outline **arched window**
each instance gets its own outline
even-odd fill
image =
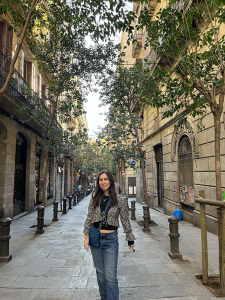
[[[179,163],[179,191],[180,201],[181,203],[189,206],[193,206],[194,204],[194,199],[193,178],[193,163],[192,148],[190,140],[187,136],[183,136],[180,140],[178,149]]]

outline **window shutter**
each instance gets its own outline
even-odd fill
[[[32,64],[32,87],[33,91],[36,91],[35,78],[36,80],[35,75],[35,67],[33,63]]]
[[[0,49],[4,54],[5,49],[4,51],[5,46],[4,48],[5,44],[5,38],[6,26],[6,22],[2,21],[0,21],[0,33],[1,31],[0,38]]]
[[[7,33],[6,31],[6,54],[7,58],[11,61],[12,59],[13,43],[13,29],[12,29],[9,31],[8,32],[9,24],[7,24],[6,29]]]
[[[42,98],[46,97],[46,85],[43,84],[42,87]]]
[[[32,62],[27,62],[27,81],[30,85],[31,87],[32,83]]]
[[[27,62],[24,58],[24,78],[26,82],[27,80]]]
[[[20,58],[19,56],[20,61],[19,68],[19,72],[22,77],[24,77],[24,52],[22,48],[20,51]]]
[[[41,74],[39,74],[38,81],[38,89],[39,97],[42,98],[42,78]]]

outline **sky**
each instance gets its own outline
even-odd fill
[[[87,112],[86,115],[88,126],[89,132],[88,134],[90,139],[96,139],[97,135],[96,133],[100,131],[100,129],[98,129],[99,125],[102,129],[107,123],[107,121],[105,121],[106,116],[103,114],[109,111],[109,106],[99,107],[97,106],[101,103],[99,99],[99,93],[97,93],[91,92],[87,97],[88,101],[84,104],[84,110]],[[114,39],[115,43],[120,43],[121,39],[121,34],[117,33]],[[87,40],[87,44],[91,43],[88,38]],[[113,40],[112,36],[111,39]]]
[[[107,106],[102,107],[98,107],[99,103],[100,105],[99,94],[97,93],[90,93],[87,98],[88,98],[88,103],[87,101],[84,105],[84,109],[87,113],[86,114],[89,132],[89,137],[90,139],[94,139],[97,137],[96,136],[95,132],[99,132],[98,126],[103,127],[107,124],[106,123],[108,122],[103,120],[107,117],[103,115],[103,114],[108,111],[109,107]],[[101,115],[99,114],[104,113]]]

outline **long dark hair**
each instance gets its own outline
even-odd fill
[[[118,201],[117,196],[115,189],[114,179],[111,173],[107,170],[104,170],[100,172],[97,179],[97,184],[92,194],[93,202],[93,204],[95,208],[100,205],[101,202],[104,197],[104,193],[99,184],[99,179],[100,175],[105,174],[106,174],[109,180],[110,184],[109,191],[110,203],[110,207],[118,205]]]

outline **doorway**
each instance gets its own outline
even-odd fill
[[[158,205],[159,207],[163,207],[164,188],[163,181],[163,157],[162,148],[162,144],[155,146],[155,156],[157,168],[157,187],[158,201]]]
[[[16,147],[15,168],[14,189],[14,194],[13,205],[14,203],[13,212],[13,216],[17,215],[24,211],[25,209],[25,196],[26,174],[26,161],[27,147],[27,143],[25,137],[20,133],[18,133],[16,139]]]
[[[136,195],[136,177],[128,177],[128,196],[131,197],[135,197]]]

